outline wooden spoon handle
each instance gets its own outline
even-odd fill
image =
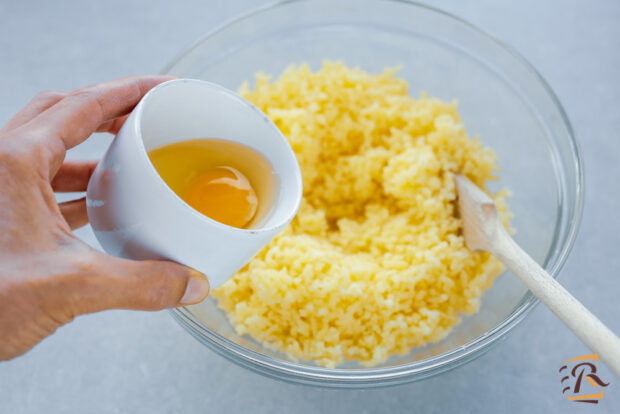
[[[620,377],[620,339],[565,289],[527,254],[517,244],[501,225],[501,230],[497,234],[491,252],[503,262],[548,308],[592,350],[606,363],[616,376]]]

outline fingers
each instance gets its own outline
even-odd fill
[[[204,275],[194,270],[173,262],[165,261],[134,261],[118,258],[95,252],[94,260],[89,263],[83,277],[79,293],[76,297],[80,300],[78,307],[79,313],[87,313],[110,309],[157,310],[200,302],[205,299],[209,292],[209,283]]]
[[[71,229],[74,230],[84,226],[89,222],[86,206],[86,202],[85,198],[81,198],[81,199],[64,202],[59,204],[59,208],[61,213]]]
[[[116,135],[126,120],[129,115],[125,115],[106,122],[101,125],[97,130],[97,132],[107,132]]]
[[[87,186],[91,176],[98,163],[97,161],[80,161],[66,160],[62,165],[52,180],[51,185],[55,192],[77,192],[86,191]]]
[[[31,121],[32,128],[41,131],[43,136],[50,137],[56,137],[61,140],[65,150],[71,148],[84,141],[104,123],[129,113],[145,94],[156,85],[172,78],[165,76],[134,76],[120,79],[76,90]],[[64,156],[64,152],[53,155]]]
[[[48,109],[57,103],[67,95],[67,93],[55,91],[44,91],[35,96],[31,101],[6,124],[2,130],[7,131],[23,125],[35,118],[39,114]]]
[[[97,161],[77,161],[67,160],[62,165],[51,182],[51,186],[55,192],[79,192],[86,191],[89,180],[93,172],[97,165]],[[85,198],[60,203],[59,208],[61,213],[71,229],[74,230],[88,224],[88,219]]]

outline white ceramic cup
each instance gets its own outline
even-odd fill
[[[87,191],[88,216],[96,237],[106,252],[113,255],[133,259],[168,259],[193,268],[205,274],[212,288],[216,288],[239,270],[292,220],[298,210],[302,195],[302,183],[300,169],[291,147],[275,125],[257,108],[233,92],[213,83],[190,79],[179,79],[160,84],[147,93],[131,113],[91,177]],[[147,151],[166,144],[194,138],[216,138],[243,144],[262,154],[271,164],[278,178],[278,186],[271,211],[260,223],[249,229],[231,227],[213,220],[196,211],[175,194],[161,178],[148,158]]]

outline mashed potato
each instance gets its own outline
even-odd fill
[[[418,100],[408,96],[407,83],[395,76],[395,69],[375,75],[329,62],[314,74],[306,65],[288,68],[274,83],[265,75],[258,75],[254,91],[244,84],[240,93],[264,111],[287,137],[300,163],[304,186],[304,198],[298,215],[288,227],[232,279],[212,293],[221,308],[226,311],[238,334],[247,334],[294,359],[311,360],[328,368],[353,359],[368,367],[384,361],[393,355],[409,353],[412,348],[443,339],[459,321],[459,315],[477,312],[482,294],[502,270],[501,264],[487,253],[474,253],[466,249],[456,211],[454,173],[461,172],[482,187],[497,169],[495,152],[467,136],[454,102],[448,103],[422,95]],[[505,193],[493,196],[505,212]]]

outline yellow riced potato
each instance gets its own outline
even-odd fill
[[[305,193],[299,213],[288,228],[278,236],[237,275],[212,293],[240,335],[245,333],[295,360],[299,359],[333,367],[345,361],[356,361],[365,366],[377,365],[392,356],[409,353],[412,348],[443,339],[459,321],[459,315],[477,312],[482,295],[502,269],[501,263],[486,253],[472,252],[465,247],[456,211],[454,173],[463,173],[482,188],[498,169],[494,152],[468,136],[459,117],[456,102],[448,103],[422,95],[418,100],[408,95],[407,83],[391,69],[375,75],[337,63],[325,62],[321,70],[313,73],[307,65],[291,66],[273,83],[266,75],[258,75],[254,90],[242,85],[240,93],[266,113],[287,137],[300,163]],[[493,195],[508,222],[509,214],[504,201],[507,191]]]

